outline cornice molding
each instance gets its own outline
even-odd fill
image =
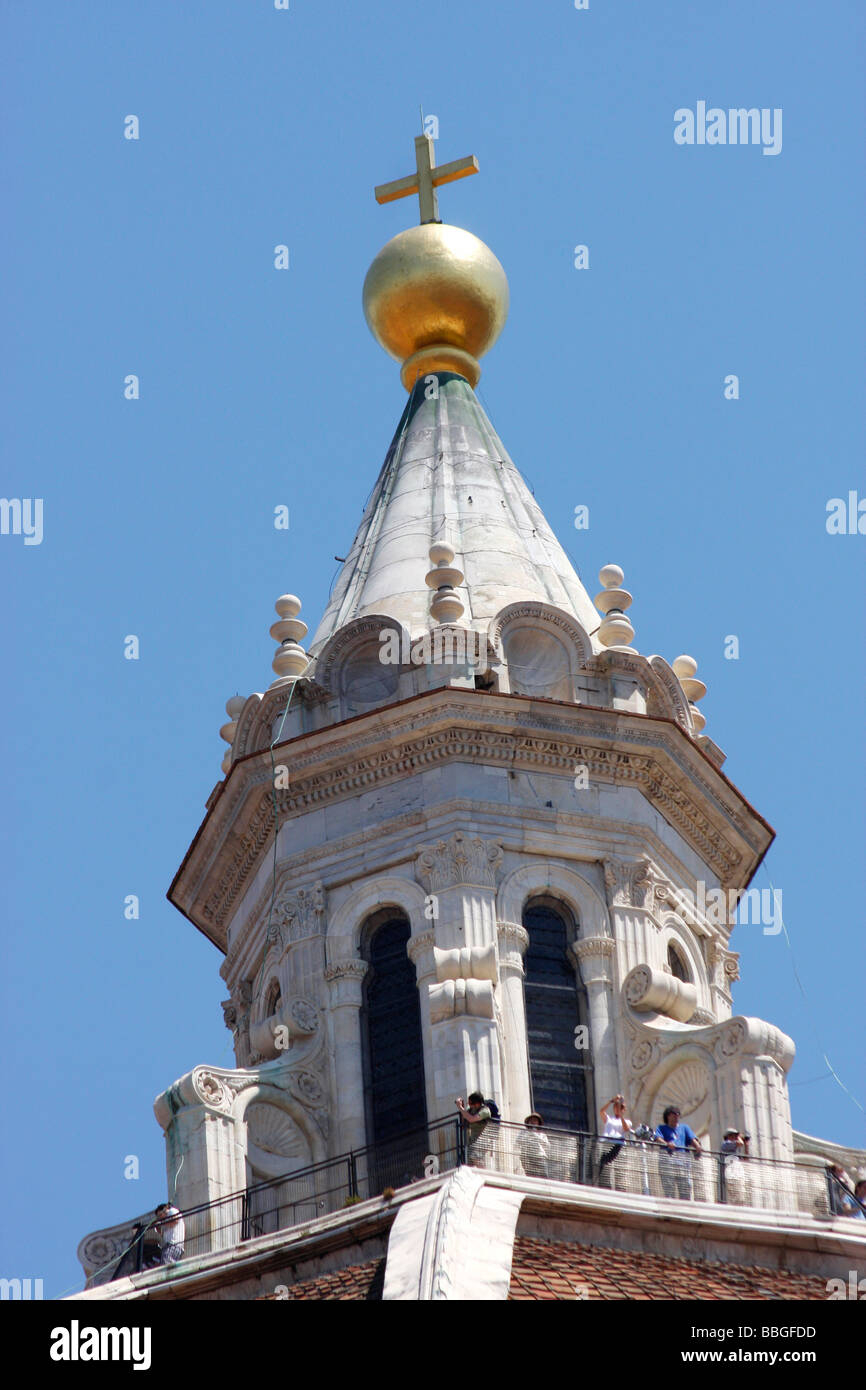
[[[544,702],[532,702],[531,712],[519,696],[477,700],[451,689],[420,698],[384,728],[379,712],[352,721],[352,730],[339,726],[293,741],[291,787],[276,793],[281,821],[449,760],[470,761],[516,769],[571,772],[576,762],[586,763],[593,779],[637,787],[701,856],[723,884],[745,877],[744,862],[760,857],[771,838],[767,827],[721,775],[707,774],[703,757],[673,724],[620,712],[610,715],[577,706],[549,714]],[[183,900],[193,904],[213,880],[195,921],[218,942],[225,923],[255,868],[273,831],[273,802],[268,754],[262,754],[262,764],[251,758],[233,771],[231,792],[216,803],[172,888],[173,902],[183,879]],[[213,883],[214,868],[230,835],[234,841],[233,853]]]

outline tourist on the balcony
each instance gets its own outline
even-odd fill
[[[602,1154],[599,1162],[598,1185],[609,1185],[609,1174],[605,1174],[606,1167],[617,1159],[629,1132],[633,1130],[633,1126],[626,1113],[626,1103],[623,1095],[619,1094],[610,1100],[601,1108],[600,1115],[602,1123],[602,1138],[614,1141]],[[602,1181],[603,1177],[607,1179],[606,1183]]]
[[[862,1219],[866,1220],[866,1178],[861,1177],[856,1182],[854,1188],[854,1195],[859,1205],[849,1214],[856,1219]]]
[[[156,1219],[155,1228],[159,1236],[161,1248],[161,1263],[165,1265],[174,1264],[184,1257],[185,1226],[180,1210],[169,1203],[162,1203],[155,1210]]]
[[[747,1198],[746,1170],[742,1161],[748,1159],[750,1135],[741,1133],[736,1127],[727,1127],[719,1150],[722,1156],[722,1170],[724,1178],[724,1201],[740,1205],[746,1204]]]
[[[734,1158],[749,1158],[749,1144],[751,1136],[747,1134],[743,1134],[735,1127],[730,1127],[725,1131],[720,1150],[721,1154]]]
[[[489,1148],[485,1133],[493,1115],[492,1108],[484,1099],[480,1092],[472,1092],[468,1097],[465,1105],[461,1096],[456,1099],[456,1106],[464,1124],[466,1140],[466,1161],[471,1166],[486,1167]]]
[[[830,1201],[832,1214],[841,1216],[857,1218],[861,1213],[857,1202],[851,1199],[858,1195],[850,1177],[840,1164],[834,1163],[829,1165],[827,1170],[830,1177]]]
[[[523,1130],[518,1133],[516,1145],[524,1175],[549,1178],[550,1139],[543,1131],[543,1118],[536,1112],[532,1112],[525,1118]]]
[[[680,1122],[680,1110],[674,1106],[670,1106],[663,1112],[663,1122],[657,1126],[656,1135],[662,1146],[659,1151],[659,1169],[664,1196],[671,1198],[677,1196],[685,1201],[692,1198],[692,1181],[690,1148],[698,1156],[702,1152],[699,1142],[690,1127]]]

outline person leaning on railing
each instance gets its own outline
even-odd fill
[[[656,1138],[664,1145],[659,1154],[659,1171],[664,1195],[672,1199],[675,1195],[684,1200],[690,1200],[692,1195],[692,1177],[688,1149],[692,1149],[697,1156],[703,1152],[696,1137],[688,1125],[680,1123],[680,1110],[674,1106],[670,1106],[663,1112],[663,1121],[655,1130]]]

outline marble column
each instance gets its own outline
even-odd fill
[[[453,1096],[450,1101],[450,1106],[438,1095],[435,1080],[436,1069],[433,1046],[430,1004],[430,986],[436,982],[436,970],[434,954],[435,932],[431,930],[410,938],[407,944],[407,954],[415,967],[420,1009],[426,1099],[428,1123],[454,1111]]]
[[[334,1153],[343,1153],[364,1147],[367,1143],[362,1044],[360,1018],[363,995],[363,981],[369,967],[366,961],[357,958],[330,964],[323,973],[330,992],[329,1017],[334,1060],[335,1110],[338,1133],[332,1145]]]
[[[596,1111],[608,1099],[622,1090],[622,1081],[619,1075],[613,1002],[613,971],[616,954],[616,944],[611,937],[592,936],[575,941],[570,948],[578,976],[586,990],[588,1005],[588,1022],[594,1085],[594,1106]],[[590,1115],[590,1123],[595,1124],[598,1115]]]
[[[499,987],[503,1042],[504,1064],[503,1086],[504,1090],[503,1118],[521,1124],[532,1108],[525,1003],[523,958],[529,944],[529,936],[525,929],[517,923],[501,921],[498,925],[499,953]]]

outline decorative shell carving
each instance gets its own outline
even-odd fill
[[[706,1098],[710,1087],[710,1077],[706,1067],[701,1061],[691,1060],[684,1063],[670,1074],[665,1083],[662,1097],[665,1105],[677,1105],[685,1121],[696,1112]]]
[[[274,1105],[256,1102],[249,1106],[246,1112],[246,1120],[249,1138],[256,1147],[268,1153],[287,1158],[306,1156],[307,1148],[306,1140],[296,1124],[286,1112]]]

